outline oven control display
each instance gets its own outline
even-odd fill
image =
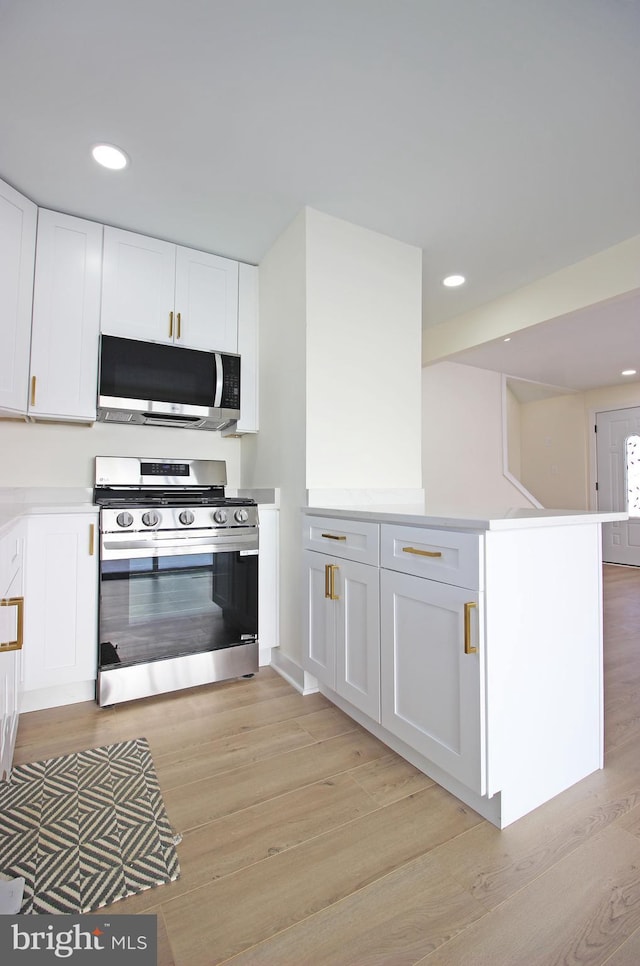
[[[190,468],[188,463],[143,462],[140,465],[142,476],[159,476],[188,477]]]

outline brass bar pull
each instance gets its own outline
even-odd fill
[[[326,599],[330,599],[330,571],[329,569],[330,565],[325,565],[325,593],[324,595]]]
[[[324,538],[337,541],[346,541],[347,537],[343,535],[335,535],[326,533],[322,533],[321,535],[323,539]]]
[[[174,314],[172,310],[169,314],[169,338],[173,338],[173,330]]]
[[[473,654],[477,653],[478,649],[476,646],[472,646],[471,641],[471,611],[477,608],[477,604],[474,602],[469,602],[464,604],[464,654]]]
[[[181,314],[179,311],[177,314],[177,339],[181,339]]]
[[[14,597],[0,600],[0,606],[15,606],[17,609],[17,637],[15,641],[0,642],[0,653],[7,651],[21,650],[23,646],[24,608],[24,597]]]
[[[31,379],[31,391],[30,404],[32,407],[35,406],[36,398],[36,376],[34,375]]]
[[[330,576],[329,587],[329,599],[334,600],[339,600],[340,596],[335,594],[335,572],[339,569],[338,565],[330,564],[328,568]]]
[[[93,556],[95,552],[95,524],[91,523],[89,529],[89,555]]]
[[[403,547],[402,550],[407,553],[433,558],[437,558],[442,557],[442,552],[434,552],[423,550],[418,549],[413,547]]]

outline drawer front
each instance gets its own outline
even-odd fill
[[[480,570],[480,550],[482,538],[476,534],[413,527],[381,525],[381,567],[471,589],[482,589]]]
[[[333,518],[308,516],[304,515],[304,548],[323,552],[330,555],[377,566],[379,562],[379,525],[375,523]]]

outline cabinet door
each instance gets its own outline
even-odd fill
[[[23,547],[22,524],[18,523],[0,538],[0,598],[8,602],[0,607],[0,644],[4,645],[0,650],[0,781],[8,780],[11,770],[19,717],[19,697],[21,676],[20,621],[17,602],[22,596],[22,571]]]
[[[258,390],[258,267],[239,263],[238,306],[238,346],[237,351],[241,357],[241,418],[228,432],[238,434],[257,432],[259,427]]]
[[[0,304],[2,308],[0,315],[0,411],[12,414],[25,414],[27,405],[29,355],[37,210],[36,205],[4,183],[0,181]]]
[[[335,689],[336,667],[335,641],[336,637],[336,613],[331,600],[327,599],[328,577],[327,567],[337,562],[332,558],[315,552],[305,551],[303,555],[307,584],[305,596],[305,628],[306,634],[304,662],[305,669],[330,688]]]
[[[115,336],[164,343],[173,343],[175,328],[174,305],[175,273],[175,246],[166,242],[106,226],[104,232],[103,275],[101,318],[101,332]]]
[[[232,260],[186,248],[178,247],[176,251],[175,296],[175,343],[191,348],[236,353],[238,349],[238,263]]]
[[[28,522],[25,581],[25,617],[23,654],[25,691],[95,679],[97,664],[97,555],[96,530],[97,516],[90,514],[53,514],[29,518]]]
[[[484,793],[484,724],[482,714],[483,698],[481,668],[482,640],[478,638],[483,617],[479,612],[482,597],[474,591],[383,569],[381,573],[381,625],[382,725],[449,774],[480,794]],[[467,614],[469,646],[478,648],[477,653],[465,653],[465,614]]]
[[[102,242],[102,225],[40,208],[38,219],[31,356],[31,371],[29,413],[36,417],[93,421],[96,417]]]
[[[345,560],[334,559],[333,590],[339,600],[329,601],[336,608],[336,692],[376,721],[380,723],[380,645],[379,622],[379,568]]]

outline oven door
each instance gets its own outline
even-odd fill
[[[101,543],[99,627],[99,671],[114,670],[242,646],[258,640],[258,533],[247,527],[248,532],[226,533],[190,532],[188,538],[180,534],[104,534]]]

